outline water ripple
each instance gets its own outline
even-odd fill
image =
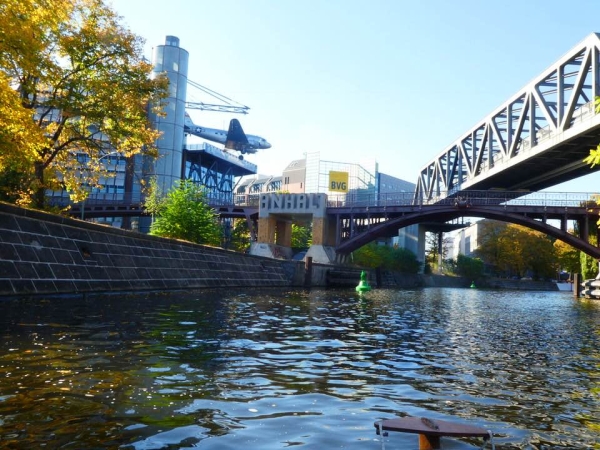
[[[315,448],[380,448],[372,423],[380,418],[413,415],[462,421],[494,430],[498,450],[600,449],[600,303],[575,300],[565,293],[539,293],[438,289],[410,291],[377,290],[360,299],[352,292],[339,291],[227,293],[207,291],[200,293],[53,301],[35,300],[6,302],[0,322],[0,438],[7,447],[162,449]],[[395,433],[389,439],[388,448],[416,448],[415,436]],[[475,441],[452,441],[451,449],[472,449]]]

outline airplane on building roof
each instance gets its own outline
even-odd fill
[[[272,146],[267,140],[259,136],[245,134],[240,123],[237,119],[231,119],[228,131],[217,129],[202,127],[194,124],[188,113],[185,113],[184,131],[204,139],[219,143],[224,145],[226,149],[235,150],[245,154],[251,154],[255,153],[260,149],[267,149]],[[244,159],[241,155],[239,159]]]

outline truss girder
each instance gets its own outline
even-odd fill
[[[445,193],[451,194],[475,183],[489,174],[490,169],[507,170],[516,163],[515,158],[527,159],[540,148],[539,144],[560,140],[560,135],[581,121],[595,115],[594,100],[600,93],[600,34],[593,33],[478,124],[453,143],[421,170],[416,185],[415,200],[430,199]],[[584,134],[586,130],[582,129],[580,133]]]

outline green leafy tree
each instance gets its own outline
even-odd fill
[[[456,261],[456,269],[459,276],[465,277],[472,280],[475,280],[482,277],[484,269],[484,264],[482,260],[478,258],[474,258],[459,254]]]
[[[580,251],[560,240],[555,240],[554,245],[558,264],[560,269],[564,270],[571,273],[575,273],[580,271],[580,257],[579,255]]]
[[[235,219],[232,229],[231,236],[231,243],[230,241],[231,248],[237,251],[243,252],[247,251],[250,247],[251,243],[251,238],[250,231],[248,227],[247,219]]]
[[[147,212],[151,214],[154,219],[154,216],[159,214],[162,208],[165,201],[165,196],[162,192],[156,176],[150,178],[148,185],[146,186],[145,193],[144,207]]]
[[[88,195],[85,186],[94,186],[107,174],[101,160],[108,153],[118,152],[126,158],[144,151],[149,155],[155,155],[154,144],[159,135],[148,121],[148,105],[157,105],[157,113],[169,86],[166,77],[151,77],[151,64],[143,58],[143,41],[120,23],[121,18],[102,0],[6,0],[0,3],[0,95],[7,103],[0,102],[0,143],[2,150],[0,161],[0,180],[20,186],[18,194],[22,203],[30,203],[39,208],[44,206],[46,189],[66,188],[74,201],[81,201]],[[16,93],[18,105],[10,94],[9,89]]]
[[[523,259],[527,268],[532,274],[534,279],[553,279],[558,269],[558,264],[553,239],[543,233],[522,227],[520,231],[521,233],[523,242],[522,247]]]
[[[500,269],[505,273],[511,275],[516,275],[520,277],[524,276],[527,269],[525,259],[524,261],[523,249],[524,241],[523,237],[517,228],[513,227],[510,224],[506,224],[506,226],[500,235],[498,243],[501,249],[498,261]]]
[[[555,252],[558,266],[558,270],[563,270],[571,273],[580,273],[581,269],[580,251],[568,244],[560,240],[556,240],[554,243]]]
[[[291,247],[294,249],[301,250],[309,248],[311,246],[312,238],[312,230],[310,226],[303,226],[295,224],[292,224],[291,237]]]
[[[456,260],[450,258],[445,260],[444,261],[444,268],[447,274],[453,274],[458,275],[457,262]]]
[[[428,249],[426,255],[426,262],[432,267],[437,267],[439,263],[439,234],[431,232],[426,234],[426,248]],[[446,259],[451,249],[453,244],[453,240],[451,236],[447,236],[442,238],[442,260]]]
[[[474,253],[489,265],[496,268],[500,268],[500,261],[504,250],[501,244],[501,237],[507,225],[506,223],[492,220],[484,220],[479,223],[480,230],[478,236],[478,247]]]
[[[409,250],[402,248],[396,248],[372,242],[353,252],[353,263],[361,267],[374,268],[380,267],[385,269],[408,273],[418,273],[420,265],[415,254]]]
[[[388,247],[390,250],[390,269],[393,270],[406,273],[418,273],[420,268],[420,264],[415,254],[411,251],[407,249],[399,247],[397,248],[393,247],[393,248]]]
[[[151,225],[150,234],[165,237],[185,240],[196,243],[220,246],[222,238],[222,230],[214,210],[208,205],[203,188],[190,180],[182,180],[178,186],[169,191],[165,199],[160,204],[156,212],[158,216]]]
[[[580,272],[583,279],[590,279],[595,278],[598,274],[598,263],[596,259],[580,251]],[[588,221],[587,227],[588,229],[588,242],[594,245],[597,245],[597,238],[599,231],[600,221],[594,220],[593,219]],[[591,208],[599,205],[598,195],[594,195],[589,201],[585,202],[582,206],[590,207]],[[574,235],[581,235],[581,231],[578,222],[576,222],[574,228]]]
[[[583,279],[594,279],[598,274],[598,261],[594,258],[590,256],[583,252],[580,252],[581,272]],[[596,236],[590,236],[589,242],[595,245],[597,244],[597,240]]]
[[[384,260],[383,250],[379,247],[382,247],[373,242],[372,242],[358,249],[352,253],[352,260],[355,265],[362,267],[371,268],[375,268],[383,266]]]

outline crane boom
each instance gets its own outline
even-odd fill
[[[242,114],[247,114],[250,109],[249,107],[233,100],[193,81],[188,79],[188,84],[193,87],[224,103],[220,104],[215,104],[200,102],[186,102],[186,108],[210,111],[235,113]]]
[[[186,108],[193,109],[208,111],[224,112],[244,114],[248,114],[249,107],[245,106],[211,104],[200,102],[186,102]]]

